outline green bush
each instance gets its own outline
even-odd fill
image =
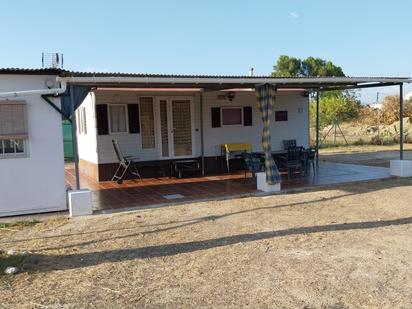
[[[359,113],[360,107],[360,102],[357,100],[355,92],[347,91],[336,91],[332,92],[328,92],[324,93],[320,96],[319,103],[319,120],[320,128],[323,128],[334,123],[340,123],[346,121],[357,119]],[[310,105],[310,123],[313,128],[316,124],[316,101],[317,100],[313,99]]]

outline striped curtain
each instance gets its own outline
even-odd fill
[[[269,84],[265,84],[257,87],[255,91],[259,107],[260,112],[264,126],[263,128],[262,143],[265,158],[265,162],[266,180],[269,185],[279,184],[281,180],[279,172],[275,162],[274,161],[271,154],[271,146],[270,123],[270,118],[272,114],[274,105],[276,92],[276,88]]]

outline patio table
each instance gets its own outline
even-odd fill
[[[171,174],[173,174],[177,173],[179,179],[182,178],[182,173],[187,171],[191,171],[193,174],[197,171],[201,170],[200,163],[198,159],[184,159],[180,160],[177,160],[173,161],[171,166],[172,168]]]
[[[287,150],[277,150],[275,151],[271,151],[272,156],[279,168],[279,157],[286,156],[288,152]],[[302,163],[303,169],[305,172],[306,174],[307,167],[307,163],[306,161],[308,157],[308,153],[309,149],[303,149],[303,156]],[[259,155],[264,156],[264,153],[262,152],[253,152]]]

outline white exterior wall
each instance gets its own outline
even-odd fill
[[[151,149],[142,149],[141,134],[133,134],[117,133],[119,134],[97,135],[98,160],[99,164],[110,163],[114,163],[118,162],[113,148],[112,141],[113,139],[117,139],[124,155],[138,156],[141,161],[160,160],[161,158],[159,139],[155,138],[155,148]],[[157,96],[153,93],[119,92],[105,92],[96,92],[96,104],[134,104],[138,103],[138,98],[141,97],[153,96],[156,102],[156,97],[172,96],[176,96],[176,93],[163,93]],[[200,143],[200,119],[199,98],[199,94],[193,93],[186,93],[182,96],[193,98],[194,114],[194,127],[195,131],[194,140],[194,156],[201,156]],[[158,116],[157,104],[155,103],[154,114],[155,123]],[[159,128],[155,124],[155,136],[158,137],[160,133]],[[84,159],[81,155],[80,159]]]
[[[252,144],[253,151],[262,151],[261,139],[262,137],[263,125],[259,111],[257,102],[255,92],[251,91],[241,91],[236,93],[235,98],[231,101],[227,100],[219,100],[217,96],[223,92],[204,92],[204,125],[205,147],[205,156],[216,156],[220,155],[220,145],[227,143],[247,143]],[[275,111],[288,111],[288,121],[282,122],[275,122],[274,111],[271,120],[271,140],[272,150],[283,150],[283,145],[282,141],[288,139],[296,139],[297,145],[301,145],[305,147],[309,147],[309,102],[308,97],[304,97],[301,92],[283,92],[279,91],[276,97]],[[230,107],[235,107],[252,106],[252,126],[224,126],[216,128],[212,128],[211,123],[211,107]]]
[[[95,96],[93,92],[90,92],[86,97],[82,103],[77,110],[76,114],[77,118],[77,123],[79,123],[79,119],[78,114],[79,108],[82,107],[86,109],[86,122],[87,134],[79,133],[79,127],[77,127],[77,136],[78,150],[79,158],[90,162],[96,164],[98,163],[97,144],[97,140],[96,138],[97,134],[97,130],[95,110]]]
[[[15,99],[27,101],[28,134],[27,147],[28,155],[22,158],[0,158],[0,216],[23,214],[62,210],[66,210],[66,198],[63,141],[62,130],[62,116],[50,106],[38,95],[17,98]],[[45,80],[55,80],[55,76],[0,75],[0,92],[25,90],[46,89]],[[55,104],[60,106],[60,100],[54,99]]]
[[[226,94],[224,91],[203,92],[203,111],[204,145],[205,156],[220,156],[220,145],[226,143],[251,143],[254,151],[262,151],[261,138],[263,127],[254,91],[238,91],[232,101],[219,99],[218,95]],[[276,99],[275,110],[282,111],[288,111],[288,121],[282,122],[275,122],[274,112],[271,121],[272,150],[279,150],[283,149],[282,141],[286,139],[296,139],[298,145],[309,147],[309,98],[303,96],[301,92],[285,92],[279,91]],[[155,149],[141,149],[141,134],[121,134],[97,135],[97,155],[99,164],[117,162],[112,143],[112,139],[117,139],[125,155],[131,155],[139,157],[141,161],[150,160],[161,160],[161,155],[159,145],[160,136],[159,127],[155,125],[156,145]],[[253,126],[224,126],[217,128],[211,128],[211,107],[229,107],[235,107],[252,106]],[[138,96],[151,96],[155,98],[161,96],[177,96],[177,93],[142,93],[121,91],[117,92],[95,92],[95,104],[113,104],[138,103]],[[201,155],[200,93],[185,93],[181,96],[192,96],[194,101],[194,123],[195,135],[194,156],[197,157]],[[79,150],[80,158],[94,163],[95,155],[94,151],[95,145],[92,140],[81,141],[79,137]],[[81,105],[87,107],[88,129],[89,136],[89,127],[96,132],[96,121],[90,122],[88,117],[95,117],[95,110],[91,103],[85,102]],[[155,103],[154,116],[156,122],[158,111]],[[89,148],[85,151],[81,148]]]

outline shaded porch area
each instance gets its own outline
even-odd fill
[[[244,172],[234,172],[234,173],[212,176],[177,179],[172,177],[148,178],[141,180],[126,180],[121,184],[110,181],[98,182],[81,173],[80,178],[82,187],[92,190],[92,202],[94,211],[106,211],[110,210],[145,207],[178,203],[227,198],[238,196],[245,196],[262,193],[256,189],[256,181],[249,173],[246,178]],[[284,192],[320,186],[360,181],[383,179],[391,177],[388,168],[328,162],[320,162],[318,172],[307,177],[298,177],[288,180],[286,175],[282,173],[282,192]],[[68,167],[66,171],[66,186],[75,188],[75,169]]]

